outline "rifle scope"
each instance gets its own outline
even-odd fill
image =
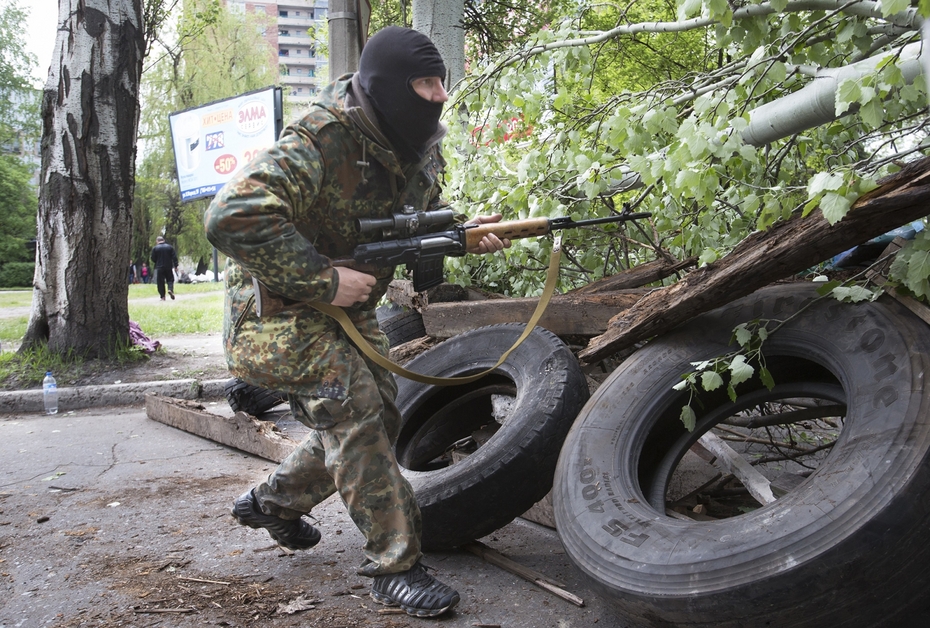
[[[402,238],[425,234],[430,226],[439,225],[451,225],[455,220],[455,212],[451,209],[422,212],[415,212],[412,207],[405,206],[404,211],[396,214],[389,218],[361,218],[356,220],[356,230],[361,233],[367,233],[381,229],[383,237],[395,237]]]

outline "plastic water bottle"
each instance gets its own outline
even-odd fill
[[[44,406],[46,414],[51,415],[58,413],[58,398],[57,383],[50,370],[48,371],[43,381],[43,392]]]

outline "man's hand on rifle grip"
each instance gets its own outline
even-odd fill
[[[477,245],[467,249],[467,253],[478,254],[494,253],[512,245],[509,239],[502,239],[493,233],[485,235]],[[464,224],[482,224],[499,222],[503,218],[501,213],[485,216],[476,216]]]
[[[367,301],[376,282],[375,277],[347,267],[335,267],[334,271],[338,274],[338,285],[336,295],[332,302],[332,306],[347,307]]]

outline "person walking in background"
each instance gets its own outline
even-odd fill
[[[156,246],[153,248],[150,256],[153,263],[158,292],[161,300],[165,301],[166,290],[171,299],[175,299],[174,290],[174,272],[178,267],[179,264],[177,255],[174,247],[167,243],[164,237],[158,236],[156,239]]]
[[[141,278],[142,283],[147,284],[149,283],[149,277],[150,273],[148,268],[147,263],[143,262],[141,268],[140,272]]]
[[[136,266],[131,260],[129,263],[128,276],[128,280],[130,285],[138,282],[136,271]]]

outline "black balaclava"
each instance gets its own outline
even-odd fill
[[[361,86],[377,113],[382,130],[401,155],[409,161],[422,157],[430,140],[438,131],[443,104],[428,101],[417,94],[410,83],[413,79],[427,77],[446,78],[446,69],[438,50],[427,36],[414,30],[391,25],[372,36],[361,51],[358,74]]]

